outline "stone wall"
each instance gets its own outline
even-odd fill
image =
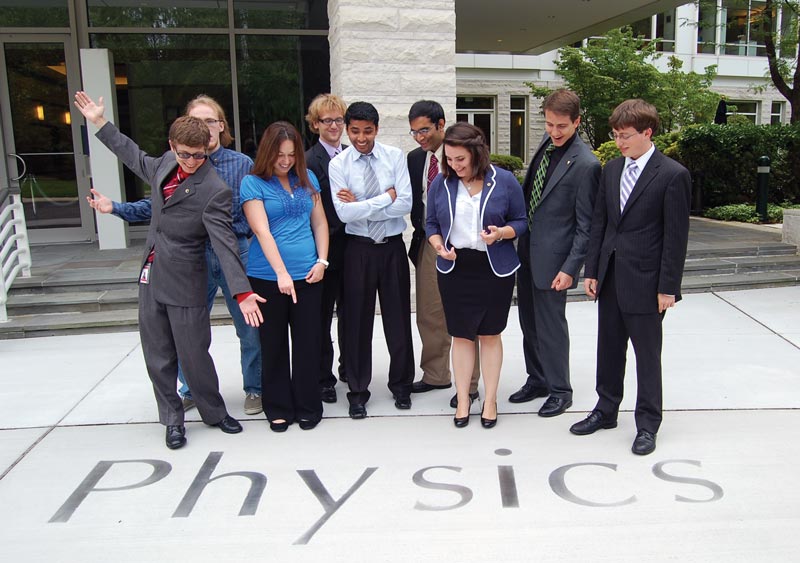
[[[329,0],[331,85],[333,92],[343,97],[346,102],[367,101],[376,106],[381,118],[379,139],[382,143],[398,146],[407,151],[418,146],[408,134],[408,110],[415,101],[422,99],[435,99],[444,106],[449,124],[455,120],[456,83],[455,66],[455,0],[430,0],[422,6],[416,0]]]

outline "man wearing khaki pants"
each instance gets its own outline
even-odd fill
[[[440,171],[444,157],[442,147],[445,128],[444,110],[437,101],[422,100],[413,104],[409,112],[410,134],[420,146],[409,153],[407,159],[413,195],[411,220],[414,230],[408,256],[416,268],[416,316],[418,329],[422,343],[420,366],[423,372],[422,380],[413,383],[412,393],[451,388],[450,352],[451,340],[446,328],[444,313],[439,292],[435,265],[436,253],[426,241],[425,232],[425,206],[427,199],[427,190]],[[476,357],[470,389],[470,398],[473,402],[480,396],[477,389],[480,372],[480,364],[476,340]],[[454,395],[450,403],[452,408],[457,408],[456,398]]]

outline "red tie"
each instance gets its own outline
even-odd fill
[[[427,185],[427,189],[429,189],[434,180],[439,173],[439,163],[437,158],[435,154],[431,154],[429,163],[429,167],[427,177],[428,182]]]

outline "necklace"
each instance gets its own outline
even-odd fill
[[[463,181],[464,184],[467,188],[470,193],[471,193],[475,190],[482,188],[482,178],[480,182],[479,180],[475,178],[474,178],[470,181]],[[477,186],[472,186],[473,182],[477,182]]]

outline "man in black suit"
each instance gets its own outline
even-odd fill
[[[343,319],[343,288],[342,284],[344,257],[346,242],[345,228],[335,211],[331,198],[328,166],[331,159],[348,147],[340,142],[344,129],[344,116],[347,106],[341,98],[332,94],[319,94],[310,104],[305,118],[312,131],[319,134],[319,141],[305,152],[307,166],[317,177],[320,185],[322,202],[329,228],[329,239],[328,264],[323,282],[321,336],[322,349],[319,382],[321,389],[322,400],[327,403],[334,403],[338,400],[335,389],[336,377],[333,373],[333,347],[331,339],[331,326],[335,305],[337,313],[339,360],[338,374],[341,381],[346,381],[344,366],[344,343],[345,335]]]
[[[569,367],[569,331],[566,316],[567,289],[577,287],[579,275],[587,250],[592,214],[601,168],[598,160],[576,132],[580,122],[580,100],[574,92],[562,89],[549,94],[542,103],[546,133],[527,172],[523,187],[526,200],[530,232],[520,236],[517,248],[521,266],[517,274],[519,319],[523,334],[523,346],[528,377],[523,387],[509,397],[511,403],[527,402],[537,397],[549,396],[537,413],[542,417],[558,416],[573,404]]]
[[[630,338],[635,351],[638,383],[635,416],[637,432],[632,448],[633,454],[646,455],[655,450],[656,437],[662,418],[662,379],[661,372],[662,322],[665,312],[681,298],[680,289],[688,241],[691,182],[689,171],[654,148],[651,138],[659,123],[655,107],[639,98],[620,103],[609,118],[613,137],[623,157],[612,160],[604,168],[600,181],[585,269],[585,291],[599,302],[596,386],[598,401],[590,416],[569,428],[576,435],[590,434],[600,429],[616,427],[618,410],[623,396],[627,343]]]
[[[446,389],[452,387],[450,364],[451,338],[447,330],[441,298],[439,293],[436,266],[436,253],[427,242],[425,231],[427,192],[435,177],[439,174],[444,163],[443,144],[445,128],[445,117],[443,108],[437,101],[421,100],[412,105],[409,111],[410,134],[420,146],[406,155],[412,190],[412,202],[411,221],[414,229],[408,255],[416,270],[415,282],[416,302],[416,322],[422,345],[420,364],[423,374],[421,380],[413,383],[411,393],[420,393],[438,389]],[[480,375],[480,362],[476,344],[476,356],[470,388],[470,400],[478,399],[478,382]],[[454,394],[450,402],[452,409],[457,407],[457,398]]]

